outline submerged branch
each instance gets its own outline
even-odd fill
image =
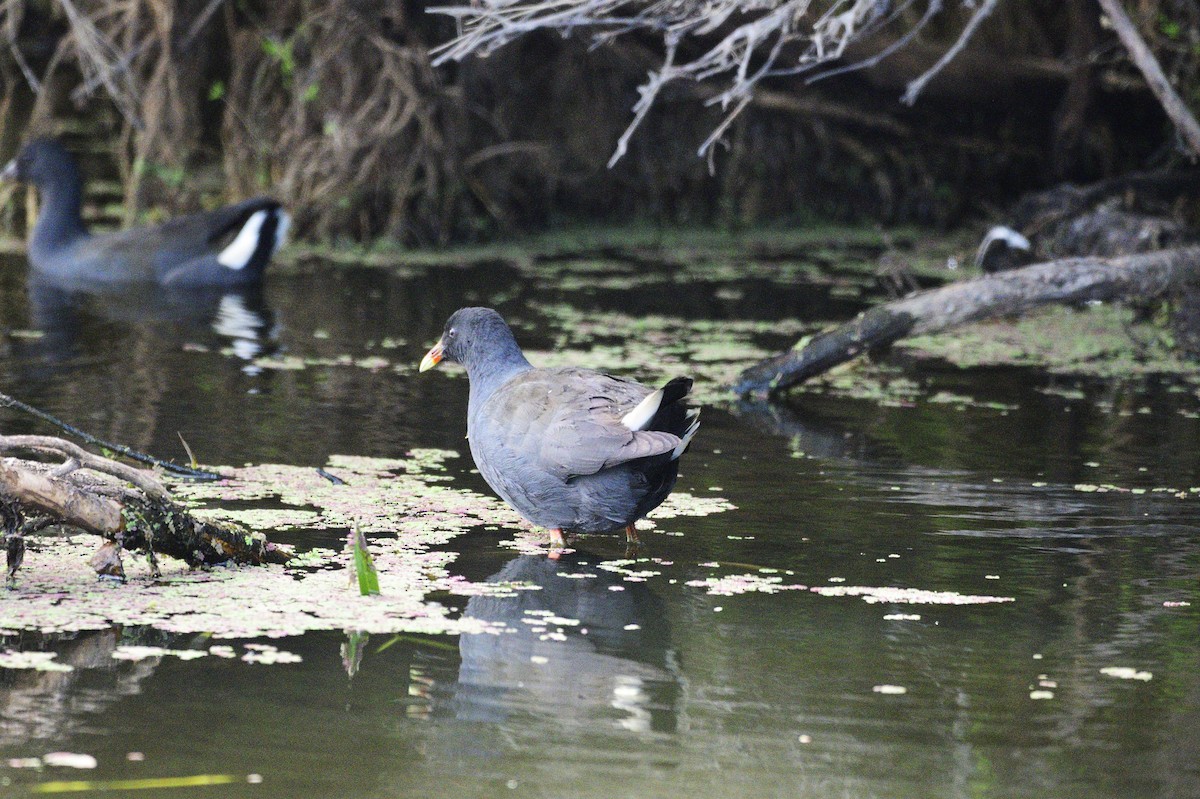
[[[1200,247],[1188,247],[1108,259],[1092,257],[1064,259],[986,276],[919,293],[869,309],[851,321],[802,340],[795,347],[744,370],[731,388],[739,395],[775,393],[824,372],[867,351],[885,347],[904,337],[938,332],[958,325],[999,316],[1020,314],[1044,304],[1132,298],[1152,298],[1189,283],[1200,281]]]
[[[30,414],[51,424],[85,442],[116,453],[133,460],[160,468],[167,472],[179,477],[200,480],[218,480],[221,476],[215,473],[183,466],[159,459],[132,449],[124,445],[105,441],[75,427],[42,410],[0,392],[0,407],[11,407]],[[50,440],[69,443],[56,438]]]

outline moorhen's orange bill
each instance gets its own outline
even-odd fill
[[[41,196],[41,208],[30,237],[29,258],[32,271],[55,281],[105,283],[156,283],[175,286],[226,286],[245,285],[260,280],[264,267],[283,241],[290,219],[277,201],[263,196],[212,211],[180,217],[158,226],[130,229],[108,234],[90,235],[81,217],[82,185],[76,162],[69,152],[55,139],[43,138],[28,142],[0,174],[0,178],[33,183]]]
[[[438,343],[426,354],[419,368],[423,373],[445,359],[466,367],[470,384],[467,431],[472,456],[484,479],[503,499],[529,521],[550,530],[552,545],[563,546],[563,532],[598,533],[624,528],[631,541],[636,541],[633,524],[664,501],[676,482],[679,460],[699,427],[699,411],[684,404],[692,384],[691,378],[677,377],[656,390],[636,382],[577,367],[535,368],[527,361],[503,318],[491,308],[462,308],[451,316]]]

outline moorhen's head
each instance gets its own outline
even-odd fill
[[[14,159],[0,173],[0,178],[31,183],[38,186],[42,186],[65,179],[77,180],[77,170],[74,159],[61,143],[51,138],[37,138],[25,144]]]
[[[420,363],[419,371],[423,372],[434,367],[443,360],[460,363],[467,367],[492,362],[502,363],[511,360],[525,362],[510,329],[502,317],[493,309],[482,307],[468,307],[457,310],[447,321],[440,339],[428,352]]]

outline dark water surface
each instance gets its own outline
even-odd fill
[[[781,406],[727,404],[708,408],[678,487],[732,501],[738,510],[677,520],[682,537],[647,533],[645,552],[661,575],[635,583],[595,565],[622,555],[619,539],[593,536],[560,562],[500,548],[493,530],[454,539],[456,574],[540,584],[511,598],[472,598],[465,612],[515,627],[518,633],[496,637],[371,639],[357,674],[348,678],[340,652],[347,636],[330,632],[272,642],[303,657],[299,664],[264,666],[219,659],[118,661],[109,656],[117,642],[206,647],[206,641],[126,630],[46,642],[19,635],[0,638],[0,648],[49,647],[77,668],[69,674],[0,669],[0,758],[27,758],[61,750],[95,755],[96,770],[0,768],[0,796],[27,796],[48,780],[117,780],[229,773],[233,784],[143,791],[135,795],[294,797],[1200,797],[1200,543],[1197,397],[1193,388],[1161,382],[1080,383],[1024,370],[953,371],[913,365],[906,374],[920,385],[916,402],[892,403],[806,393]],[[412,368],[456,306],[497,304],[532,348],[547,349],[569,336],[571,322],[548,308],[717,320],[818,320],[854,311],[820,285],[764,279],[726,282],[685,278],[639,263],[640,287],[550,279],[535,284],[505,262],[389,270],[314,265],[299,276],[271,276],[262,296],[72,297],[60,288],[27,286],[20,258],[0,265],[0,389],[109,439],[182,461],[182,435],[202,462],[323,464],[331,453],[397,457],[413,447],[465,448],[466,381],[446,369],[416,378]],[[801,591],[713,596],[687,581],[773,568],[805,586],[887,586],[1013,598],[999,605],[905,604]],[[260,369],[253,358],[271,353],[302,358],[383,357],[405,369],[311,366],[301,370]],[[546,614],[579,620],[590,634],[545,641],[524,620]],[[3,432],[54,432],[29,417],[0,409]],[[454,477],[463,488],[486,489],[464,463]],[[966,405],[930,401],[939,391],[972,397]],[[1101,672],[1113,666],[1147,673],[1133,680]],[[767,333],[756,343],[775,345],[792,337]]]

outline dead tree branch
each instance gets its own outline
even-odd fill
[[[813,0],[771,0],[749,3],[744,0],[716,0],[704,3],[668,2],[627,3],[622,0],[509,0],[437,7],[428,10],[455,18],[459,26],[459,37],[434,50],[434,65],[475,55],[484,56],[520,36],[537,30],[586,31],[597,45],[639,30],[661,36],[665,54],[658,70],[652,70],[640,88],[632,119],[617,144],[610,167],[625,154],[629,141],[666,85],[680,81],[710,81],[718,86],[705,103],[722,108],[726,116],[698,150],[700,157],[709,156],[731,122],[753,101],[759,83],[767,78],[807,73],[841,59],[849,46],[887,25],[909,24],[910,32],[889,44],[888,55],[905,46],[943,7],[943,0],[929,0],[926,12],[915,23],[907,23],[891,4],[874,0],[843,0],[814,6]],[[910,90],[912,96],[964,46],[980,22],[989,14],[998,0],[987,0],[973,14],[955,47]],[[680,56],[686,39],[699,54],[689,59]]]
[[[926,84],[957,56],[966,45],[979,26],[994,10],[999,0],[986,0],[975,11],[954,44],[942,55],[934,65],[909,83],[901,101],[908,105],[913,105]]]
[[[7,458],[0,462],[0,492],[38,510],[53,514],[63,523],[91,533],[110,536],[122,531],[121,506],[114,498],[84,491],[72,482],[21,466],[19,461]]]
[[[86,468],[116,477],[131,483],[152,499],[168,501],[170,496],[165,487],[151,472],[137,469],[90,453],[71,442],[51,436],[19,435],[0,437],[0,453],[19,450],[55,453],[67,458],[72,468],[68,470],[61,470],[55,475],[61,477],[77,468]]]
[[[937,332],[966,323],[1004,315],[1017,315],[1044,304],[1131,298],[1153,298],[1182,285],[1200,281],[1200,247],[1188,247],[1109,259],[1086,257],[1047,262],[948,285],[874,307],[847,323],[803,339],[793,348],[745,369],[731,388],[740,396],[772,394],[802,382],[870,350],[887,346],[904,337]]]
[[[65,440],[43,436],[0,436],[0,453],[26,452],[64,456],[67,460],[58,466],[10,457],[0,459],[0,510],[4,510],[5,536],[10,580],[24,555],[23,535],[51,524],[63,524],[105,538],[104,573],[120,573],[119,549],[145,549],[154,563],[154,555],[169,555],[196,567],[231,561],[250,564],[285,563],[292,555],[290,549],[270,543],[264,537],[197,518],[174,501],[167,490],[151,472],[134,469],[86,451]]]
[[[1200,156],[1200,125],[1168,80],[1159,63],[1125,11],[1120,0],[1099,0],[1099,4],[1111,21],[1114,28],[1135,64],[1143,74],[1149,86],[1189,147],[1192,160]]]

